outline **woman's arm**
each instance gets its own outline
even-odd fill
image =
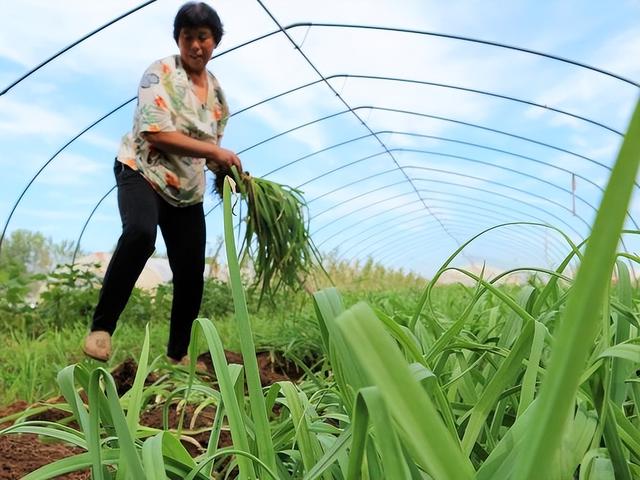
[[[159,132],[144,132],[143,137],[156,149],[167,153],[193,157],[204,158],[213,161],[222,167],[227,169],[234,165],[240,171],[242,171],[242,165],[238,156],[230,150],[220,147],[216,144],[192,138],[178,131],[163,131]]]

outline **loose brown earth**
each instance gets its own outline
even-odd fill
[[[0,480],[11,480],[18,479],[42,466],[63,458],[84,452],[80,448],[39,439],[37,435],[27,434],[7,434],[0,436]],[[211,406],[205,408],[193,419],[195,406],[189,405],[185,413],[183,424],[183,444],[192,456],[200,455],[207,447],[210,431],[203,431],[212,425],[215,414],[215,407]],[[302,372],[279,356],[265,351],[257,354],[261,383],[266,386],[279,381],[301,379]],[[132,387],[137,367],[135,361],[128,359],[114,369],[112,373],[120,396]],[[165,428],[163,424],[162,405],[154,405],[141,414],[140,425],[161,429]],[[41,420],[58,422],[68,417],[68,413],[58,409],[51,408],[43,412],[30,416],[28,420]],[[19,401],[0,409],[0,419],[21,412],[30,407],[25,401]],[[177,429],[180,414],[174,404],[169,409],[168,429]],[[92,478],[87,470],[64,475],[55,478],[69,480],[83,480]],[[223,429],[218,444],[219,448],[232,445],[229,432]],[[225,352],[228,363],[242,364],[242,355],[232,352]],[[210,354],[206,353],[197,358],[206,364],[209,374],[213,375],[213,366]],[[152,372],[144,383],[149,384],[157,380],[157,376]],[[65,402],[61,396],[46,403],[53,403]],[[10,422],[0,424],[0,429],[8,427]],[[70,422],[69,427],[78,428],[76,422]]]

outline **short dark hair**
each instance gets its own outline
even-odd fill
[[[177,44],[180,33],[183,28],[195,28],[206,27],[210,29],[212,33],[217,46],[220,42],[224,32],[222,23],[216,11],[204,2],[188,2],[181,7],[177,13],[174,22],[174,28],[173,33],[174,39]]]

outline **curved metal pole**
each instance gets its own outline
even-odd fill
[[[397,222],[407,217],[412,216],[415,218],[421,218],[426,221],[430,218],[426,212],[422,209],[418,208],[401,214],[385,220],[377,222],[367,228],[358,231],[356,234],[352,235],[346,239],[340,241],[340,248],[367,233],[382,227],[386,229],[392,227]],[[333,235],[326,238],[323,242],[323,244],[336,237]],[[386,211],[385,213],[389,213],[398,209],[394,207]],[[366,218],[365,221],[379,216],[376,214]],[[344,251],[343,254],[350,250],[352,247]],[[366,237],[363,241],[364,241],[371,237]]]
[[[409,206],[418,202],[414,201],[409,201],[411,202],[404,203],[400,205],[395,206],[386,210],[386,212],[377,212],[372,215],[366,217],[355,222],[350,223],[348,226],[339,231],[334,233],[326,238],[321,242],[315,244],[319,248],[328,241],[336,236],[361,224],[367,221],[377,217],[384,213],[388,212]],[[330,225],[333,222],[329,222]]]
[[[450,182],[439,180],[420,178],[414,179],[419,182],[426,182],[435,183],[438,185],[448,185],[473,190],[503,198],[513,202],[519,203],[528,207],[539,211],[553,218],[576,234],[578,238],[583,238],[583,234],[581,233],[563,219],[552,212],[537,205],[520,199],[489,190],[484,189],[477,187],[454,182]],[[541,223],[551,223],[549,222],[541,219]],[[465,196],[470,199],[474,197]],[[502,185],[506,186],[508,185],[504,184]]]
[[[421,247],[423,242],[422,243],[418,241],[404,246],[401,252],[392,252],[388,254],[378,257],[380,262],[384,262],[397,261],[400,259],[405,258],[406,255],[413,255],[416,250]],[[549,265],[557,265],[560,261],[547,256],[547,260],[549,263]],[[565,259],[568,249],[561,253],[560,259]],[[503,238],[503,241],[509,242],[508,238]],[[571,263],[574,263],[578,260],[574,259]],[[494,230],[494,232],[498,232],[500,230]],[[499,260],[503,260],[500,257]]]
[[[444,192],[434,191],[430,189],[419,190],[425,193],[434,193],[444,195],[448,197],[453,195],[456,199],[463,198],[471,201],[474,203],[462,202],[455,200],[450,200],[438,198],[429,198],[428,200],[433,201],[432,205],[436,202],[443,201],[448,203],[446,204],[457,204],[465,207],[466,208],[482,208],[482,212],[491,212],[503,215],[504,213],[478,206],[479,204],[484,205],[488,205],[506,210],[510,213],[517,215],[514,218],[522,220],[518,216],[534,219],[541,223],[547,223],[546,221],[534,215],[491,202],[486,201],[467,196],[463,196],[458,194],[454,194],[450,192]],[[370,238],[380,233],[379,232],[359,241],[356,245],[360,245],[365,242]],[[345,245],[348,241],[342,240],[340,245]],[[348,249],[343,252],[343,255],[350,250]]]
[[[381,264],[388,264],[397,262],[408,257],[413,258],[420,257],[420,252],[424,247],[425,242],[431,241],[431,237],[416,238],[416,241],[402,245],[402,249],[397,249],[390,252],[379,257],[376,261]],[[504,258],[487,255],[480,256],[468,254],[471,259],[477,259],[474,261],[470,262],[470,266],[474,266],[480,263],[489,263],[490,265],[494,263],[499,263]],[[556,260],[549,258],[549,265],[553,265]],[[444,256],[442,260],[444,261]]]
[[[469,122],[462,121],[445,117],[427,114],[413,111],[374,106],[363,106],[355,108],[364,109],[368,109],[423,117],[443,121],[457,124],[495,133],[544,147],[582,159],[599,166],[611,172],[611,167],[591,158],[561,147],[520,135],[515,134],[501,130]],[[635,187],[640,188],[639,184],[635,182]]]
[[[457,193],[433,190],[431,189],[425,189],[420,191],[446,196],[444,197],[453,197],[456,199],[460,198],[472,201],[473,203],[471,204],[467,202],[458,202],[455,200],[451,200],[451,203],[455,203],[467,205],[471,205],[475,207],[479,204],[500,208],[506,210],[510,213],[514,213],[519,216],[533,219],[540,223],[547,223],[547,221],[530,213],[508,207],[503,204],[499,204],[464,195]],[[353,248],[358,245],[359,245],[380,233],[383,233],[389,226],[388,222],[382,222],[375,225],[375,227],[385,226],[383,232],[378,232],[363,239],[358,240],[358,242],[348,249],[345,250],[341,253],[344,255]],[[343,246],[349,243],[350,239],[344,239],[339,243]],[[356,238],[356,236],[352,236],[351,239]]]
[[[567,207],[555,201],[543,196],[522,189],[498,182],[482,178],[442,169],[437,169],[428,167],[416,166],[407,166],[406,168],[429,171],[464,177],[463,178],[471,179],[493,184],[512,190],[527,194],[531,196],[550,203],[559,207],[573,214],[571,215],[579,220],[590,230],[590,225],[582,216],[575,214]]]
[[[411,222],[418,219],[428,220],[428,217],[423,217],[424,210],[420,209],[418,210],[414,210],[381,222],[376,223],[376,224],[353,235],[346,240],[340,242],[340,246],[343,246],[368,232],[375,230],[383,225],[386,228],[382,231],[378,231],[355,244],[340,253],[340,257],[346,255],[346,253],[362,243],[386,231],[387,229],[392,228],[398,224],[405,225],[400,222],[403,221]],[[411,215],[414,219],[407,220],[405,219]],[[416,214],[422,214],[417,217]],[[395,209],[391,209],[388,212]],[[542,223],[547,223],[543,221]]]
[[[405,244],[403,244],[403,252],[408,247],[412,248],[423,247],[427,242],[432,246],[429,252],[432,257],[439,257],[435,254],[440,250],[450,249],[449,244],[434,241],[439,237],[439,233],[432,231],[422,231],[411,239],[407,239]],[[363,258],[371,258],[375,263],[382,264],[384,263],[384,258],[389,256],[389,254],[385,254],[380,257],[376,257],[369,255]],[[339,261],[351,264],[355,263],[363,259],[353,257],[349,260],[343,259]],[[443,260],[447,256],[446,252],[443,256]],[[458,235],[463,233],[455,230]],[[392,254],[396,254],[398,252],[392,252]],[[403,238],[399,240],[405,240]]]
[[[79,251],[81,240],[88,225],[94,214],[103,201],[115,190],[116,186],[117,185],[113,185],[100,199],[97,203],[92,210],[84,223],[76,242],[76,245],[72,259],[72,266],[75,265],[77,255]]]
[[[406,184],[409,182],[405,179],[389,184],[364,192],[358,194],[354,196],[337,203],[333,204],[329,207],[313,215],[310,220],[313,220],[330,211],[341,206],[352,202],[358,199],[371,194],[396,186]]]
[[[375,202],[370,203],[364,207],[354,210],[352,210],[345,214],[332,220],[318,228],[315,229],[312,233],[312,235],[317,235],[321,231],[337,222],[354,214],[355,213],[359,212],[395,199],[405,197],[414,192],[408,192],[384,198]],[[309,222],[313,222],[313,218],[311,218]]]
[[[588,178],[580,174],[556,165],[548,163],[538,159],[507,150],[497,148],[482,144],[444,137],[403,131],[389,130],[383,130],[376,132],[380,135],[388,134],[424,138],[464,145],[511,156],[551,167],[564,172],[588,183],[596,188],[601,192],[605,192],[602,187]],[[370,135],[365,135],[342,142],[304,156],[297,159],[285,165],[288,166],[303,160],[316,154],[325,152],[325,151],[370,137]],[[314,201],[338,190],[336,189],[309,200],[307,204]],[[279,168],[269,173],[283,169]]]
[[[560,217],[548,210],[542,208],[535,204],[530,203],[515,197],[511,197],[494,191],[468,185],[463,183],[449,182],[440,180],[432,179],[415,178],[414,181],[435,183],[438,185],[446,185],[473,190],[503,198],[513,202],[519,203],[550,216],[574,232],[580,238],[582,234]],[[344,185],[308,201],[307,204],[335,192],[375,177],[390,173],[395,172],[395,169],[377,173],[357,180]]]
[[[15,202],[5,222],[0,239],[0,251],[4,240],[8,226],[17,207],[24,196],[30,187],[43,170],[64,150],[72,143],[87,131],[92,128],[103,120],[122,108],[135,99],[134,97],[110,111],[110,112],[101,117],[88,126],[57,150],[39,169],[24,188]]]
[[[455,204],[460,204],[469,209],[474,208],[478,208],[481,210],[481,214],[471,215],[472,216],[466,215],[458,210],[454,210],[458,217],[468,218],[475,223],[478,218],[482,218],[490,222],[494,222],[497,224],[504,223],[504,213],[489,209],[476,206],[467,202],[458,202],[441,199],[432,199],[430,198],[426,200],[432,201],[432,210],[438,211],[448,212],[452,210],[442,206],[433,205],[436,202],[445,202],[446,205]],[[408,196],[411,192],[409,192],[404,194],[388,198],[369,205],[376,205],[395,198]],[[373,217],[387,213],[395,208],[393,208],[383,212],[379,212],[371,217]],[[416,201],[414,201],[395,207],[398,208],[417,203]],[[499,215],[498,217],[487,215],[486,212],[490,212]],[[318,248],[329,240],[325,239],[324,241],[318,244]],[[356,212],[352,212],[342,217],[344,217]],[[522,220],[514,217],[513,220]],[[320,229],[314,232],[315,236]]]
[[[482,178],[445,170],[423,167],[419,167],[410,165],[403,168],[413,168],[422,169],[444,173],[448,173],[476,180],[484,181],[488,183],[496,184],[525,193],[543,200],[557,205],[573,214],[570,209],[559,203],[542,196],[514,187],[502,184]],[[300,188],[323,177],[328,173],[332,173],[348,167],[371,158],[382,155],[387,152],[380,152],[380,153],[367,156],[336,168],[320,176],[317,176],[297,186],[296,188]],[[580,216],[576,214],[574,216],[579,219],[589,228],[589,224]]]
[[[369,248],[375,249],[368,251],[367,256],[372,256],[379,250],[374,247],[381,244],[384,247],[389,240],[399,238],[398,231],[392,231],[389,235],[389,231],[380,231],[373,235],[362,240],[362,242],[354,246],[358,247],[362,248],[347,261],[350,261],[365,254]],[[484,222],[477,222],[480,218],[477,216],[468,216],[468,219],[464,219],[460,222],[449,221],[452,230],[456,227],[471,227],[481,229],[485,228],[489,219],[487,215]],[[417,217],[401,226],[414,229],[421,226],[427,227],[424,222],[424,219]],[[537,246],[537,243],[531,243],[533,236],[523,237],[516,232],[512,232],[511,237],[518,237],[520,242],[530,243]],[[554,254],[560,255],[561,248],[558,239],[554,238],[554,242],[549,244],[550,249],[554,249]],[[338,255],[338,259],[346,260],[347,251],[353,250],[353,246]],[[470,232],[465,230],[464,235],[472,236],[476,229]],[[371,238],[379,237],[375,241],[364,245]],[[421,220],[423,223],[418,225],[413,225],[413,222]],[[407,226],[411,223],[411,227]]]
[[[368,105],[364,106],[353,107],[352,110],[368,109],[423,117],[475,128],[506,136],[564,153],[589,162],[605,169],[610,172],[612,168],[596,160],[573,151],[527,137],[469,122],[466,122],[446,117],[432,115],[419,112]],[[349,112],[349,110],[345,110],[309,121],[272,136],[239,151],[238,154],[244,153],[252,149],[300,129]],[[271,174],[309,156],[303,158],[295,160],[269,172],[265,175]],[[636,182],[634,182],[635,187],[640,189],[640,185]],[[367,135],[358,138],[363,138],[372,135]]]
[[[445,205],[440,205],[433,208],[447,214],[455,214],[457,220],[464,220],[461,222],[454,222],[453,218],[446,221],[465,227],[475,226],[479,229],[482,230],[490,226],[505,223],[505,216],[501,216],[500,212],[490,211],[490,213],[497,215],[490,215],[486,213],[486,209],[481,209],[481,214],[468,214],[449,207],[448,201]],[[523,219],[512,216],[508,221],[522,221]],[[354,255],[354,257],[362,255],[363,249],[369,247],[362,247],[364,248]],[[524,241],[530,241],[531,239],[529,235]],[[516,236],[515,231],[512,235]],[[471,232],[470,236],[474,234]]]
[[[6,221],[0,239],[0,251],[10,221],[17,207],[31,185],[44,169],[65,149],[87,131],[137,98],[133,97],[92,123],[64,145],[51,157],[46,161],[31,179],[23,190],[14,204]],[[251,149],[294,131],[305,127],[348,112],[346,110],[302,124],[257,143],[239,152],[243,153]],[[368,134],[321,150],[304,156],[275,169],[264,175],[266,176],[314,155],[353,141],[373,136]],[[585,156],[528,138],[515,136],[520,139],[542,145],[584,159],[610,171],[609,167]],[[355,107],[354,110],[366,108],[388,110],[398,113],[411,114],[421,116],[426,116],[426,114],[369,106],[364,107]],[[438,139],[460,143],[465,143],[483,148],[479,144],[441,137],[434,137]],[[467,125],[486,130],[488,127],[462,122]],[[489,130],[512,137],[513,134],[494,129]],[[385,130],[376,133],[379,135],[394,132]],[[457,120],[438,117],[445,121],[459,122]],[[218,203],[208,211],[206,215],[212,212],[220,203]],[[218,55],[220,56],[234,49],[230,49]],[[506,151],[497,150],[502,153],[513,154]],[[272,33],[258,38],[262,38],[274,34]],[[494,148],[485,146],[484,148]]]
[[[482,144],[444,137],[432,135],[420,134],[410,132],[392,131],[384,131],[380,133],[392,134],[396,134],[414,137],[425,138],[468,146],[502,154],[536,163],[542,165],[549,166],[555,169],[566,173],[582,180],[597,188],[600,192],[604,192],[604,188],[583,175],[557,165],[536,158],[511,151],[497,148]]]
[[[580,196],[574,193],[570,190],[555,184],[549,181],[533,175],[527,174],[511,168],[498,165],[492,163],[466,157],[427,150],[413,149],[399,148],[392,151],[405,152],[427,154],[467,161],[492,167],[507,171],[511,173],[529,178],[543,183],[560,190],[568,194],[573,196],[591,208],[593,211],[597,211],[597,208],[589,202]],[[637,228],[635,221],[631,218],[632,221]]]
[[[71,44],[67,46],[24,74],[6,87],[0,92],[0,96],[5,94],[14,87],[43,67],[61,55],[67,52],[80,43],[110,26],[139,10],[140,10],[154,2],[157,0],[150,0],[132,9],[80,38]]]
[[[386,256],[378,257],[379,253],[392,249],[391,247],[400,243],[403,250],[409,250],[413,245],[424,248],[424,241],[419,241],[414,244],[410,242],[412,238],[424,234],[429,233],[429,230],[417,230],[408,234],[387,238],[388,242],[368,252],[361,252],[355,255],[350,260],[344,260],[350,263],[354,261],[359,257],[377,258],[380,263]],[[492,243],[508,246],[527,244],[532,248],[543,248],[542,246],[531,241],[529,237],[514,234],[508,236],[504,231],[496,234],[498,238],[492,238]],[[464,237],[469,238],[478,232],[461,229],[455,229],[456,233]],[[559,250],[554,248],[553,254],[559,258],[564,258],[565,254]],[[437,236],[429,236],[430,239],[437,240]],[[548,256],[547,259],[557,260]],[[441,242],[433,242],[439,244]],[[409,239],[409,242],[404,241]]]
[[[339,235],[367,221],[382,215],[387,212],[378,212],[351,224],[335,233],[323,241],[317,244],[319,247],[335,236]],[[500,184],[502,187],[514,189],[523,193],[530,193],[525,190],[521,190],[507,185]],[[416,202],[409,202],[390,209],[393,210],[414,204]],[[424,181],[436,183],[440,183],[439,181],[428,179],[416,179],[416,181]],[[455,183],[447,182],[455,186],[464,186],[465,188],[476,189],[476,187],[474,187],[463,185],[459,185]],[[466,175],[455,172],[447,172],[466,178]],[[589,228],[589,226],[585,221],[583,223]],[[549,212],[549,214],[557,218],[557,217]],[[582,236],[578,233],[578,237],[582,238]],[[566,224],[563,220],[559,220],[563,223]],[[491,182],[495,184],[499,182]],[[566,208],[561,205],[562,208]],[[334,224],[335,222],[329,222]],[[571,228],[575,231],[575,229]]]
[[[498,152],[520,158],[547,166],[576,176],[592,185],[602,192],[604,189],[594,182],[585,177],[558,166],[530,157],[505,150],[495,148],[480,144],[442,137],[405,132],[387,131],[379,131],[378,134],[392,134],[396,133],[406,135],[423,137],[457,143]],[[305,159],[328,150],[372,136],[370,135],[361,136],[330,146],[296,159],[265,174],[266,176]],[[569,191],[549,182],[526,174],[522,174],[524,175],[544,182],[561,189],[573,196],[573,192]],[[339,190],[343,187],[341,187],[307,201],[310,203],[329,194]],[[521,172],[498,166],[490,163],[477,160],[478,162],[506,169],[521,174]],[[637,229],[638,228],[635,220],[627,210],[627,215]],[[580,200],[586,203],[593,209],[595,208],[581,197]],[[465,157],[453,157],[471,161],[476,161]],[[367,180],[381,174],[375,174],[366,178]],[[393,169],[384,172],[391,173],[397,170]],[[329,174],[337,170],[331,170],[325,174]],[[353,182],[344,187],[358,183]],[[432,152],[437,155],[441,153]],[[442,154],[441,155],[448,156],[448,154]],[[314,178],[320,178],[323,176]]]
[[[586,225],[588,230],[591,231],[591,225],[587,222],[579,215],[572,212],[566,207],[554,201],[536,194],[519,189],[515,187],[505,185],[505,187],[511,189],[521,191],[530,195],[544,200],[557,205],[566,210],[572,213],[575,218],[579,219],[582,223]],[[433,171],[455,175],[462,175],[457,173],[444,170],[424,167],[414,166],[405,166],[405,168],[411,168],[420,170],[424,170]],[[486,179],[482,179],[478,177],[464,175],[464,177],[484,181],[488,183],[497,183]],[[621,238],[621,243],[626,250],[627,248],[623,238]],[[633,270],[633,265],[631,265],[631,269]]]
[[[511,172],[511,173],[533,179],[533,180],[541,182],[558,189],[573,196],[591,208],[592,210],[597,211],[597,208],[581,197],[575,194],[571,191],[553,183],[536,176],[524,173],[517,170],[488,162],[483,161],[461,156],[425,150],[400,148],[389,149],[394,152],[404,152],[428,154],[472,162],[492,167]],[[347,202],[349,202],[346,200],[329,208],[336,208]],[[638,228],[632,217],[631,219],[637,229]]]
[[[491,237],[492,241],[498,240],[501,244],[505,244],[511,246],[519,244],[519,240],[513,238],[517,236],[521,238],[524,233],[508,232],[501,229],[491,230],[500,238]],[[556,248],[554,244],[553,254],[557,255],[559,259],[564,259],[569,249],[568,244],[564,250],[561,246]],[[473,231],[461,232],[465,239],[469,239],[479,232],[475,230]],[[528,242],[532,247],[544,249],[543,243],[532,243]],[[412,245],[406,243],[403,248],[408,251],[411,249]],[[378,257],[380,262],[384,259],[388,260],[389,255],[383,255],[382,257]],[[391,239],[391,243],[384,246],[388,249],[390,245],[396,244],[395,239]],[[556,263],[558,259],[552,259],[551,256],[547,255],[547,260],[551,259]],[[529,240],[531,237],[527,235],[526,239]],[[416,246],[420,246],[421,244],[417,242]],[[472,247],[475,244],[471,244]]]
[[[624,134],[610,126],[596,120],[557,108],[520,98],[479,89],[458,86],[453,84],[433,82],[415,79],[387,76],[368,75],[356,74],[334,74],[325,77],[326,80],[330,80],[343,78],[346,79],[350,78],[389,81],[432,86],[488,96],[539,108],[573,118],[607,130],[620,136],[624,136]],[[306,83],[266,98],[233,113],[238,115],[255,107],[318,84],[324,81],[320,79]]]
[[[435,253],[439,250],[443,250],[447,251],[447,245],[439,241],[436,235],[429,235],[429,231],[414,232],[413,236],[405,236],[392,239],[392,241],[375,251],[363,256],[363,258],[371,258],[375,261],[382,264],[397,257],[404,258],[404,255],[398,255],[399,251],[403,254],[407,254],[424,260],[430,258],[436,259],[440,256]],[[500,236],[499,238],[493,238],[493,243],[506,247],[518,242],[519,241],[509,237]],[[469,238],[476,232],[455,230],[456,234],[460,235],[464,238]],[[546,261],[556,262],[556,259],[547,256]],[[448,256],[448,253],[443,253],[441,262]],[[352,263],[356,261],[356,256],[347,262]],[[471,256],[468,251],[469,259],[479,256]],[[472,260],[470,264],[476,264]],[[564,258],[562,255],[558,258]]]
[[[529,100],[479,89],[464,87],[452,84],[442,83],[388,76],[361,75],[343,74],[337,74],[326,77],[327,79],[340,78],[350,78],[389,81],[432,86],[488,96],[539,108],[545,110],[560,114],[601,128],[623,137],[624,133],[617,130],[610,126],[587,117],[583,116],[560,109],[537,103]]]
[[[287,26],[285,30],[302,27],[320,27],[339,28],[358,29],[377,30],[430,36],[451,39],[480,44],[516,51],[546,58],[558,61],[576,66],[596,72],[634,86],[640,88],[640,84],[632,80],[597,67],[563,57],[534,50],[502,43],[463,36],[411,29],[355,24],[325,23],[298,22]],[[258,0],[261,5],[263,3]]]

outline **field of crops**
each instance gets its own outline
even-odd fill
[[[567,258],[554,270],[527,268],[529,283],[516,287],[504,283],[515,270],[490,278],[463,271],[475,281],[475,287],[437,287],[439,277],[449,269],[466,244],[452,254],[426,287],[403,293],[344,301],[336,288],[323,288],[301,302],[298,312],[310,323],[298,324],[297,334],[307,337],[303,355],[255,355],[261,322],[252,324],[237,260],[228,262],[234,314],[230,326],[235,332],[240,356],[226,352],[216,319],[198,319],[192,332],[190,369],[168,369],[149,352],[153,326],[147,327],[136,362],[113,373],[96,364],[83,362],[63,367],[58,373],[57,419],[41,415],[52,407],[39,404],[27,412],[14,411],[0,420],[2,442],[19,434],[34,434],[69,447],[70,456],[47,464],[23,478],[44,479],[80,471],[97,479],[195,479],[220,478],[261,479],[573,479],[640,479],[640,384],[636,370],[640,359],[638,291],[629,269],[639,258],[631,253],[615,253],[640,158],[640,113],[637,108],[587,243],[576,246],[566,237]],[[236,259],[228,182],[224,199],[227,258]],[[195,371],[200,347],[205,346],[210,372]],[[565,270],[574,261],[580,265],[575,279]],[[127,377],[123,370],[128,367],[130,386],[113,379]],[[155,411],[160,422],[148,421]]]

